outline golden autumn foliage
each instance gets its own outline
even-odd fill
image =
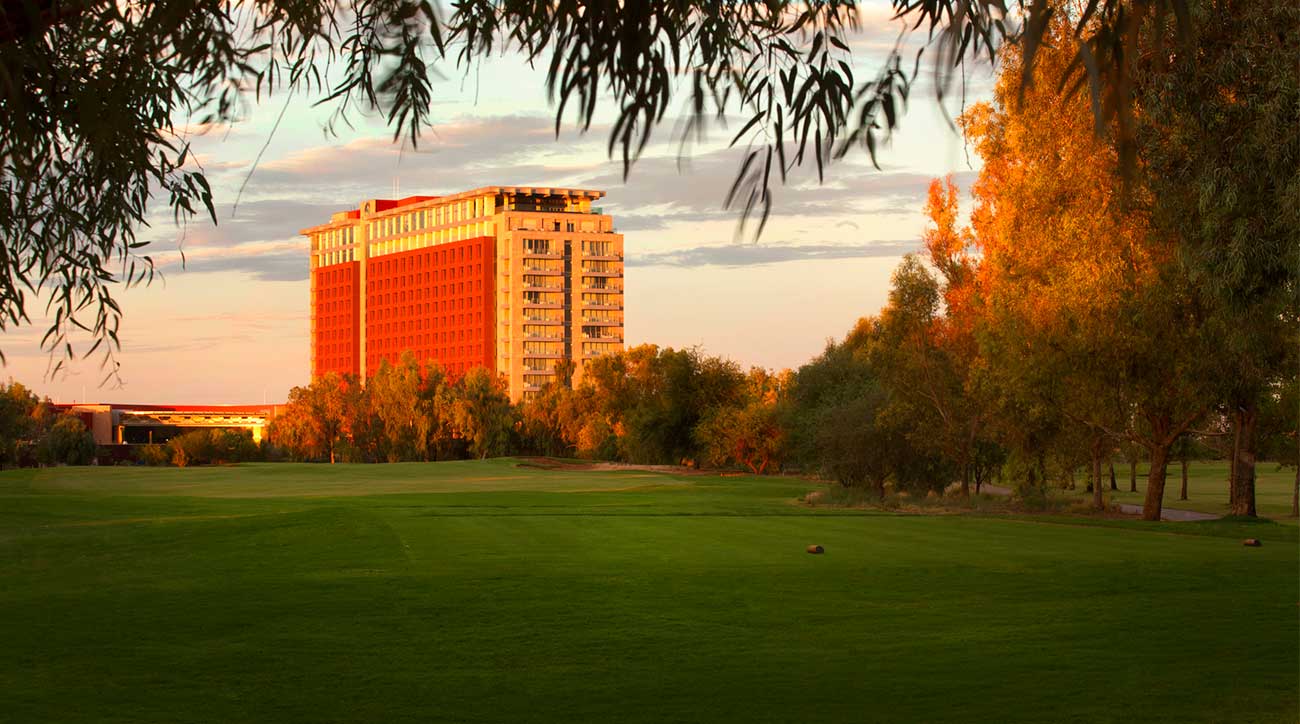
[[[1061,16],[1048,31],[1049,41],[1038,51],[1033,85],[1021,91],[1019,50],[1013,46],[1005,48],[993,103],[976,104],[961,119],[962,128],[985,164],[972,190],[976,202],[971,221],[982,259],[979,285],[991,306],[1039,330],[1078,331],[1077,325],[1103,324],[1112,317],[1119,302],[1151,282],[1158,266],[1173,253],[1169,245],[1153,244],[1141,189],[1131,188],[1126,196],[1119,181],[1119,160],[1111,139],[1097,135],[1086,89],[1074,94],[1058,92],[1057,83],[1073,55],[1070,22]]]
[[[962,128],[985,163],[972,189],[971,237],[980,257],[969,298],[950,301],[956,313],[969,313],[970,298],[977,300],[983,372],[1005,401],[1004,419],[1036,417],[1037,431],[1020,437],[1023,456],[1041,457],[1044,435],[1077,440],[1089,448],[1094,478],[1099,475],[1101,457],[1121,439],[1131,439],[1147,448],[1152,462],[1145,516],[1158,518],[1165,465],[1172,445],[1209,406],[1204,360],[1210,352],[1202,331],[1204,321],[1177,260],[1177,237],[1152,222],[1153,199],[1141,168],[1135,177],[1125,177],[1112,139],[1097,130],[1087,91],[1061,92],[1059,82],[1074,56],[1071,20],[1062,15],[1047,30],[1048,41],[1038,52],[1031,86],[1021,87],[1021,59],[1015,47],[1005,48],[992,102],[975,105],[961,119]],[[929,207],[937,229],[926,242],[940,270],[957,242],[957,233],[942,228],[956,213],[945,209],[949,194],[932,188]],[[1104,502],[1098,485],[1094,503],[1101,508]]]

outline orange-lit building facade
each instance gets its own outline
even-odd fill
[[[375,199],[363,202],[358,209],[334,213],[328,223],[302,230],[311,243],[312,376],[332,372],[366,376],[410,350],[420,359],[436,360],[454,376],[480,365],[496,371],[507,379],[512,400],[524,399],[555,378],[556,364],[567,359],[574,361],[576,384],[588,360],[623,349],[623,237],[613,230],[612,218],[591,205],[605,194],[601,191],[539,187],[492,186],[447,196],[414,196],[396,200]]]

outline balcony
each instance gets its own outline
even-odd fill
[[[606,335],[601,335],[593,336],[584,334],[581,338],[585,341],[597,342],[620,343],[624,341],[622,336]]]
[[[563,269],[553,269],[523,265],[522,274],[529,275],[546,275],[551,276],[564,274]]]
[[[596,261],[623,261],[623,253],[608,252],[604,253],[584,252],[581,255],[584,259]]]
[[[522,254],[522,258],[527,259],[562,259],[563,257],[562,253],[557,252],[553,253],[549,252],[532,252],[525,250]]]
[[[530,334],[524,334],[522,339],[529,340],[548,341],[553,340],[560,341],[564,339],[564,335],[558,335],[538,334],[532,333]]]
[[[596,310],[605,310],[618,311],[623,309],[623,305],[619,303],[591,302],[584,301],[580,303],[584,308]]]
[[[587,317],[583,316],[581,320],[583,325],[620,327],[624,324],[622,320],[601,319]]]
[[[563,319],[534,316],[524,316],[523,321],[530,324],[559,325],[565,324]]]
[[[584,276],[612,278],[621,278],[624,273],[620,270],[606,270],[600,271],[594,270],[590,270],[583,268],[580,273]]]
[[[564,306],[562,302],[530,302],[526,300],[522,303],[522,307],[526,309],[562,309]]]

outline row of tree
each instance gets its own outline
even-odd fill
[[[1255,468],[1260,456],[1296,460],[1300,318],[1296,229],[1300,227],[1300,135],[1294,131],[1294,109],[1300,106],[1300,75],[1284,34],[1268,34],[1263,28],[1296,27],[1300,12],[1294,4],[1238,4],[1226,16],[1207,3],[1196,3],[1191,22],[1203,34],[1193,48],[1138,48],[1133,95],[1138,106],[1136,171],[1124,174],[1111,136],[1123,129],[1097,128],[1086,90],[1061,94],[1057,85],[1076,57],[1072,20],[1064,12],[1050,26],[1026,87],[1018,47],[1004,50],[993,102],[974,105],[959,122],[984,164],[972,189],[974,205],[964,226],[955,185],[937,180],[930,189],[925,254],[905,260],[895,273],[888,306],[795,376],[794,400],[807,411],[794,429],[802,455],[822,456],[823,467],[849,465],[853,450],[893,449],[889,440],[904,440],[967,486],[999,467],[1022,487],[1034,488],[1085,467],[1099,507],[1103,505],[1102,466],[1118,452],[1150,461],[1143,517],[1159,519],[1170,457],[1191,436],[1223,449],[1230,462],[1229,500],[1232,514],[1255,515]],[[874,456],[839,477],[880,482],[910,474],[887,456]],[[848,417],[872,423],[835,430],[818,421]]]
[[[291,390],[284,412],[276,416],[269,427],[269,438],[274,446],[289,459],[364,462],[424,461],[500,455],[509,451],[516,413],[509,400],[504,382],[484,368],[475,368],[453,381],[437,363],[420,363],[408,351],[397,365],[384,364],[363,386],[354,376],[331,373]]]
[[[783,433],[776,416],[777,402],[790,375],[775,376],[758,368],[745,375],[735,363],[692,350],[675,350],[646,345],[591,361],[580,386],[570,385],[573,368],[562,362],[553,383],[522,404],[512,405],[503,380],[484,368],[474,368],[455,380],[434,362],[422,362],[407,352],[395,366],[385,362],[363,385],[355,377],[327,374],[291,391],[284,411],[272,423],[268,435],[275,448],[290,459],[367,462],[439,460],[524,453],[658,464],[737,465],[759,473],[780,467]]]

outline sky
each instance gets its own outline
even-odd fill
[[[625,237],[626,342],[674,347],[695,346],[743,365],[777,369],[802,365],[863,316],[877,313],[886,299],[891,272],[904,254],[917,249],[925,224],[923,209],[929,180],[949,174],[966,190],[980,163],[947,120],[961,111],[955,100],[942,109],[934,95],[931,66],[924,62],[902,128],[879,154],[877,171],[863,151],[834,164],[820,185],[813,174],[798,174],[776,193],[771,219],[761,239],[737,238],[737,212],[724,209],[724,200],[745,151],[726,147],[731,134],[719,127],[680,164],[671,120],[665,122],[625,182],[621,162],[606,155],[610,114],[602,114],[585,135],[567,125],[556,138],[553,106],[546,100],[544,69],[534,69],[518,56],[504,55],[479,64],[467,73],[445,66],[434,88],[433,124],[416,150],[396,143],[382,118],[351,115],[351,126],[326,131],[331,109],[315,106],[313,96],[278,96],[248,108],[242,121],[220,129],[186,128],[216,195],[218,223],[201,220],[179,228],[161,213],[140,235],[162,275],[149,286],[115,291],[123,310],[119,376],[105,384],[98,358],[74,361],[52,376],[49,356],[38,344],[46,326],[34,307],[32,325],[0,334],[7,375],[58,401],[225,404],[279,402],[310,377],[308,243],[298,232],[369,198],[451,193],[489,185],[536,185],[601,189],[608,195],[599,203]],[[854,41],[855,72],[866,78],[899,33],[882,9],[866,11],[863,31]],[[991,72],[975,67],[966,82],[967,103],[990,96]]]

